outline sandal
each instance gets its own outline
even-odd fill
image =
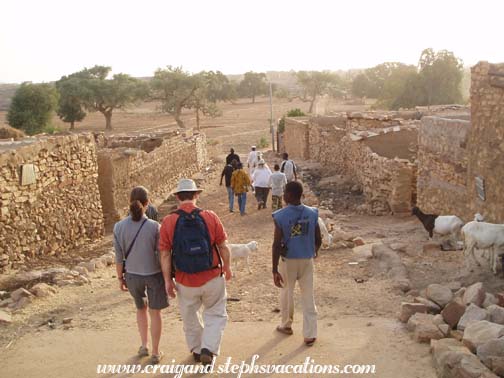
[[[304,341],[305,345],[308,346],[313,346],[316,340],[316,338],[305,338]]]
[[[288,335],[292,335],[293,333],[293,332],[292,328],[283,327],[281,326],[277,326],[276,331],[277,331],[281,333]]]
[[[151,363],[154,365],[159,364],[164,355],[164,353],[163,352],[159,352],[159,354],[155,355],[153,354],[151,358]]]
[[[149,355],[149,351],[147,347],[141,346],[140,347],[137,353],[138,357],[144,357]]]

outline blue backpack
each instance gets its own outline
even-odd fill
[[[182,272],[192,274],[220,267],[213,265],[213,248],[207,226],[200,214],[201,209],[194,209],[190,214],[180,210],[175,211],[179,216],[175,227],[172,253],[175,269]]]

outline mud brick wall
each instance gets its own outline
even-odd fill
[[[47,137],[38,139],[32,138],[8,144],[2,143],[0,149],[0,272],[13,264],[20,265],[27,258],[35,258],[39,255],[63,254],[67,250],[103,236],[104,226],[98,183],[98,168],[95,142],[91,133],[67,136]],[[32,164],[35,172],[34,180],[27,182],[21,178],[22,166]]]
[[[471,119],[472,125],[469,136],[468,151],[470,163],[468,169],[468,195],[471,211],[471,215],[478,212],[484,215],[487,221],[495,223],[504,223],[504,64],[490,64],[486,62],[480,62],[470,70],[472,74],[470,97],[471,101]],[[485,200],[480,199],[476,190],[475,177],[479,177],[484,180]]]
[[[305,160],[310,159],[309,152],[309,129],[308,118],[302,117],[285,118],[285,131],[282,138],[283,150],[288,153],[290,158],[299,158]]]
[[[98,153],[99,183],[100,191],[103,203],[103,211],[107,230],[111,230],[113,224],[127,214],[129,207],[129,195],[132,188],[138,185],[143,185],[150,191],[151,199],[155,204],[159,204],[167,198],[170,193],[176,186],[180,178],[190,178],[207,165],[206,137],[202,134],[185,137],[178,134],[171,134],[151,138],[149,143],[143,138],[140,143],[130,139],[121,140],[109,140],[104,144],[110,148],[101,148]]]
[[[417,205],[425,212],[439,214],[453,214],[466,219],[471,218],[470,212],[467,201],[468,189],[467,185],[469,132],[472,124],[468,121],[433,117],[424,117],[419,132],[418,163],[418,177],[417,186],[418,194]]]

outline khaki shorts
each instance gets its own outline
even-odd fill
[[[130,273],[126,273],[125,278],[128,290],[134,299],[137,309],[141,309],[145,308],[147,299],[149,309],[160,310],[168,307],[168,298],[166,294],[164,278],[161,272],[153,275],[145,276]]]

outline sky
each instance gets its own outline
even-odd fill
[[[428,48],[452,50],[468,67],[483,59],[495,63],[504,62],[503,24],[504,0],[303,0],[135,0],[0,0],[0,83],[56,81],[63,76],[97,64],[111,66],[113,73],[123,72],[137,77],[152,76],[155,70],[170,65],[183,67],[186,71],[219,70],[227,74],[238,74],[248,71],[333,70],[370,67],[388,61],[416,64],[422,50]]]

